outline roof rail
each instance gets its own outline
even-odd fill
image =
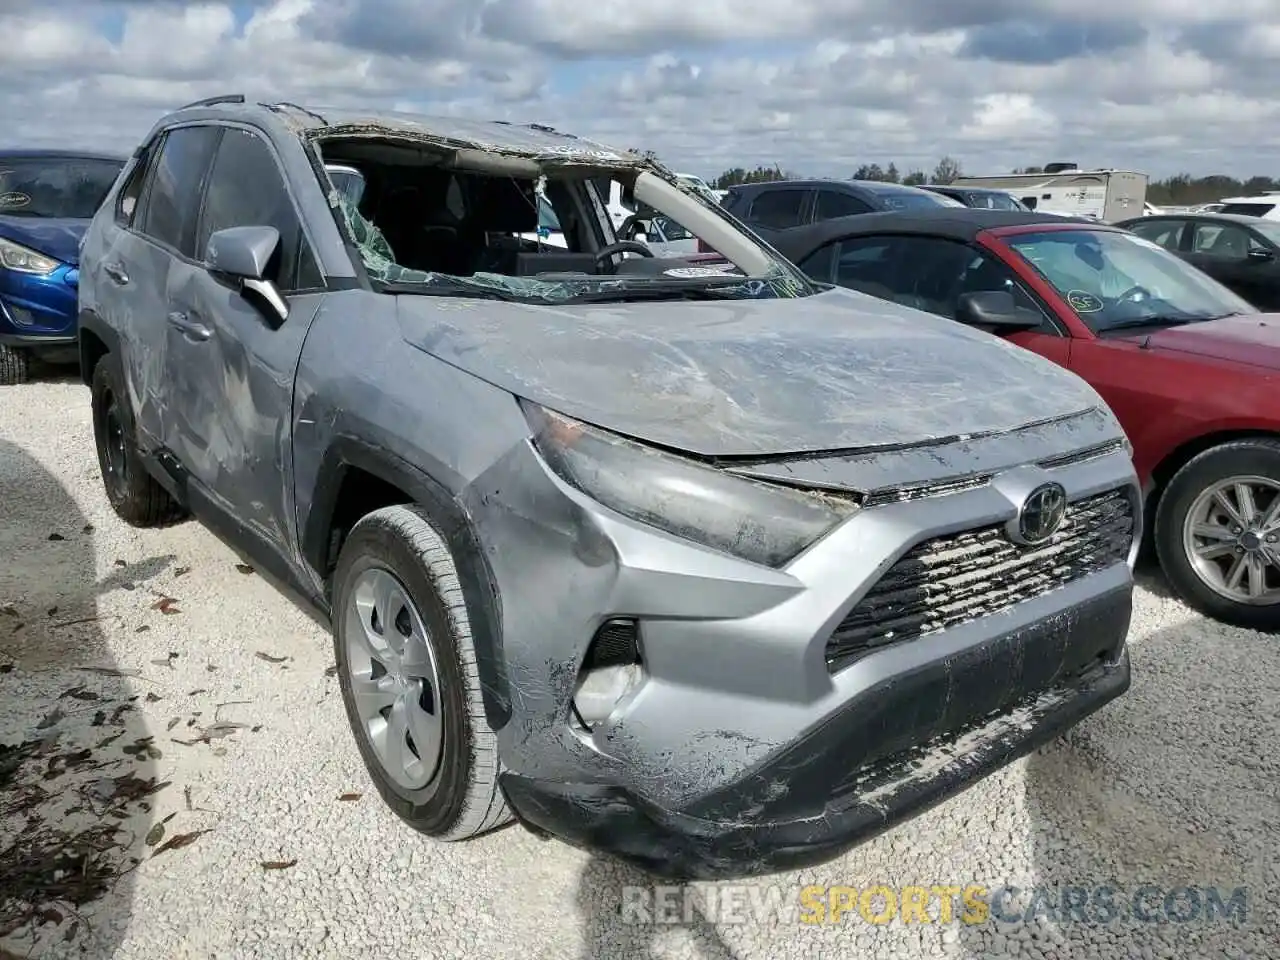
[[[246,97],[242,94],[227,94],[210,97],[189,103],[178,109],[180,110],[193,109],[193,108],[213,106],[221,104],[244,103]]]
[[[260,105],[274,112],[280,112],[285,109],[290,109],[296,111],[312,118],[318,121],[325,126],[329,126],[327,119],[319,114],[313,111],[294,103],[287,101],[279,101],[272,103],[261,103]]]

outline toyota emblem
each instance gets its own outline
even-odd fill
[[[1016,522],[1010,531],[1016,543],[1029,546],[1043,543],[1051,538],[1060,528],[1065,518],[1067,507],[1067,495],[1063,486],[1057,483],[1045,483],[1031,491],[1021,505]]]

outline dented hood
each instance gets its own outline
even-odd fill
[[[759,456],[922,444],[953,436],[1004,432],[1031,423],[1072,415],[1102,405],[1096,393],[1079,378],[1036,355],[955,322],[840,289],[798,299],[653,302],[551,306],[399,295],[399,322],[406,342],[512,393],[578,419],[651,443],[710,457]]]

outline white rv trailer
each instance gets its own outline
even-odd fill
[[[1122,220],[1143,214],[1148,180],[1146,174],[1111,169],[1097,170],[1083,170],[1073,163],[1055,163],[1047,165],[1043,173],[994,176],[961,177],[954,182],[956,186],[969,185],[999,189],[1007,192],[1038,212],[1089,218],[1109,222]]]

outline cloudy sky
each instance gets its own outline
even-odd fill
[[[767,163],[810,175],[849,176],[860,163],[896,161],[900,169],[930,169],[943,153],[957,157],[967,173],[1005,172],[1012,167],[1066,159],[1088,166],[1128,166],[1158,177],[1181,172],[1280,175],[1280,94],[1273,65],[1280,56],[1280,0],[825,0],[241,0],[231,3],[176,3],[169,0],[0,0],[0,125],[7,143],[131,148],[162,111],[213,93],[231,92],[314,105],[366,106],[544,122],[623,147],[650,148],[678,169],[713,176],[729,166]]]

